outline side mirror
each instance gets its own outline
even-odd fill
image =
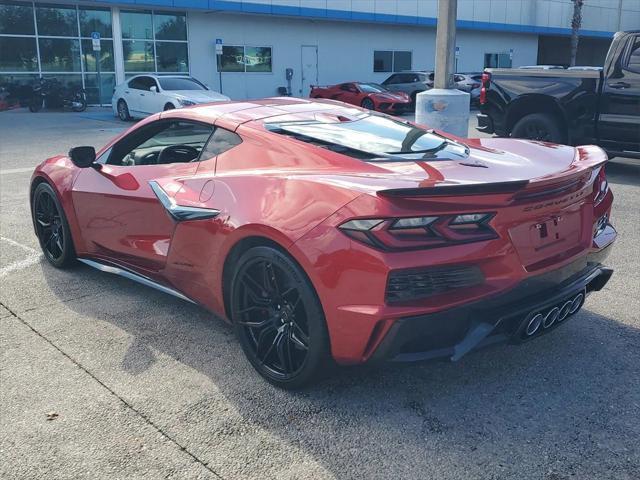
[[[157,86],[154,85],[150,87],[150,91],[154,93],[158,93],[158,89]]]
[[[96,152],[94,146],[78,146],[80,147],[75,147],[70,150],[68,155],[73,163],[75,165],[80,168],[87,168],[92,166],[96,159]]]

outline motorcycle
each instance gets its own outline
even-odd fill
[[[69,107],[75,112],[83,112],[87,107],[86,93],[83,88],[71,89],[66,87],[58,82],[56,78],[44,79],[34,82],[32,96],[29,102],[29,110],[32,112],[37,112],[44,108],[62,108]]]

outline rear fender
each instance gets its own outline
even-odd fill
[[[557,118],[560,123],[566,127],[568,124],[567,112],[557,99],[548,95],[534,94],[523,94],[511,102],[506,113],[505,126],[506,134],[511,134],[512,129],[519,120],[528,114],[539,113],[548,113]]]

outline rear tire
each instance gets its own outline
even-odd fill
[[[122,121],[129,121],[131,118],[128,107],[127,102],[122,99],[120,99],[117,104],[117,108],[118,116]]]
[[[525,116],[518,121],[513,128],[511,134],[512,137],[556,143],[566,143],[567,136],[564,130],[559,124],[555,117],[549,114],[541,113],[533,113]]]
[[[35,113],[41,110],[43,106],[43,98],[39,97],[35,97],[30,100],[29,104],[29,108],[30,112]]]
[[[270,383],[285,389],[297,389],[317,380],[330,364],[330,356],[328,334],[321,304],[310,282],[301,268],[288,255],[271,247],[261,246],[250,249],[241,256],[237,263],[231,285],[230,300],[230,310],[237,337],[250,363]]]
[[[82,112],[86,110],[87,106],[87,102],[83,95],[79,97],[81,98],[76,99],[76,102],[80,104],[77,106],[72,106],[72,110],[75,112]]]
[[[48,262],[55,267],[63,269],[69,267],[74,263],[76,256],[67,218],[54,190],[48,183],[42,182],[35,189],[32,199],[32,217],[38,239],[44,255]]]

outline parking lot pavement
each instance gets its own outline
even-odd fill
[[[469,355],[460,362],[345,369],[318,386],[296,394],[275,389],[259,378],[247,363],[229,327],[204,310],[129,281],[80,266],[66,272],[53,269],[40,257],[29,214],[28,184],[32,168],[45,157],[84,143],[98,146],[129,125],[101,114],[0,112],[0,398],[0,478],[81,478],[368,479],[481,478],[554,479],[640,479],[640,254],[640,193],[640,161],[615,159],[607,169],[616,198],[612,218],[621,235],[607,263],[617,271],[603,292],[589,298],[583,311],[556,332],[519,347],[501,346]]]

